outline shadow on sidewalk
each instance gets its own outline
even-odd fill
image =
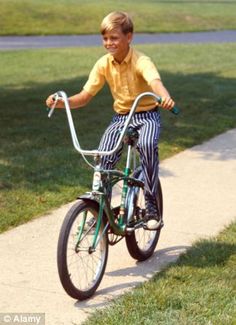
[[[115,277],[121,277],[119,283],[111,286],[108,286],[102,289],[98,289],[95,294],[93,298],[86,301],[79,302],[79,301],[75,303],[75,306],[80,309],[85,309],[101,307],[107,303],[107,300],[112,300],[123,291],[128,289],[133,288],[140,284],[145,280],[149,280],[156,272],[160,272],[166,265],[172,262],[175,262],[179,255],[186,251],[190,246],[174,246],[163,249],[158,250],[154,253],[152,257],[147,260],[143,262],[137,262],[136,266],[125,268],[110,272],[106,272],[104,276]],[[127,283],[127,277],[132,277],[135,281],[129,280]],[[114,279],[115,284],[118,281]],[[102,280],[105,282],[105,278]],[[139,278],[137,281],[137,276]],[[121,279],[124,278],[124,281]],[[100,295],[100,302],[99,300]]]
[[[161,270],[160,269],[167,263],[169,263],[176,260],[179,256],[181,254],[187,250],[190,246],[173,246],[167,248],[158,250],[147,260],[143,262],[138,262],[137,261],[136,266],[122,269],[111,272],[109,272],[105,273],[109,276],[118,276],[116,277],[123,276],[121,277],[130,276],[135,276],[133,277],[141,276],[146,279],[150,279],[150,273],[156,272]]]
[[[156,252],[153,257],[146,261],[141,263],[137,263],[137,266],[106,273],[106,275],[113,276],[120,276],[124,277],[131,276],[135,278],[141,275],[146,280],[150,279],[155,272],[154,282],[159,279],[168,277],[168,272],[171,268],[186,269],[186,265],[196,269],[201,268],[216,270],[216,268],[222,268],[222,273],[225,266],[231,258],[236,255],[236,245],[214,239],[210,240],[201,240],[195,243],[192,247],[184,246],[176,246],[167,248]],[[96,298],[94,303],[92,299],[82,302],[76,302],[75,306],[80,309],[93,308],[100,307],[106,304],[108,300],[113,300],[119,293],[123,289],[129,289],[141,284],[144,281],[136,281],[123,282],[123,284],[121,279],[120,283],[97,291],[95,297],[101,296],[101,301],[98,303]],[[175,262],[174,264],[170,264],[170,262]],[[149,268],[149,263],[152,266]],[[105,296],[105,301],[103,298]]]

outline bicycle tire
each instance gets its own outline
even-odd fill
[[[156,230],[148,230],[143,228],[139,228],[128,234],[127,234],[125,238],[128,251],[131,256],[135,259],[139,261],[143,261],[151,257],[154,252],[160,236],[161,228]],[[158,190],[157,201],[159,213],[161,218],[163,218],[163,201],[161,184],[158,178]],[[135,190],[137,191],[137,196],[141,196],[139,202],[137,199],[137,203],[134,202],[135,206],[137,204],[142,204],[143,206],[139,208],[144,208],[145,202],[143,190],[139,188]],[[139,167],[133,172],[133,177],[143,180],[142,171],[141,167]],[[141,202],[143,203],[138,203]]]
[[[62,285],[67,294],[73,298],[79,300],[84,300],[89,298],[94,294],[100,283],[104,274],[108,255],[108,240],[107,231],[103,234],[99,243],[96,248],[95,252],[91,252],[90,249],[94,236],[93,236],[99,209],[98,203],[94,201],[80,199],[68,212],[62,225],[59,236],[57,250],[57,262],[59,277]],[[99,232],[99,236],[101,235],[105,227],[104,218],[103,218]],[[82,230],[82,235],[78,246],[78,235]]]

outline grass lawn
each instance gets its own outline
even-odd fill
[[[92,172],[73,149],[64,112],[57,112],[49,121],[44,102],[47,95],[62,88],[70,95],[81,89],[94,62],[104,51],[100,48],[58,49],[27,51],[1,52],[0,57],[1,66],[0,73],[1,118],[0,123],[1,136],[0,167],[1,210],[0,227],[1,232],[34,218],[59,205],[75,199],[77,195],[89,189]],[[236,44],[212,45],[175,45],[157,45],[139,46],[138,48],[151,56],[157,65],[164,82],[181,109],[181,113],[177,118],[168,112],[162,112],[163,128],[160,146],[160,155],[163,159],[236,126],[236,101],[235,97],[236,81]],[[112,115],[112,101],[108,89],[104,89],[85,109],[73,111],[82,147],[95,149],[100,138]]]
[[[98,1],[92,0],[43,0],[39,1],[33,0],[0,0],[0,35],[23,35],[74,34],[98,33],[102,18],[108,13],[115,10],[124,10],[130,13],[134,21],[136,32],[170,32],[236,29],[236,21],[235,17],[236,7],[236,0],[216,0],[212,1],[200,0],[196,1],[180,0],[174,1],[170,0],[160,1],[149,0],[145,1],[141,0],[136,0],[134,5],[134,0],[119,0],[115,1],[109,0]]]
[[[130,292],[117,299],[107,308],[101,311],[96,311],[87,321],[82,324],[87,325],[157,325],[236,325],[236,271],[235,267],[236,263],[236,223],[234,223],[218,236],[207,240],[200,240],[184,254],[179,259],[177,263],[170,265],[161,272],[155,275],[153,279],[141,285]]]

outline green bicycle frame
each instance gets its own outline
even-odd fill
[[[128,145],[128,151],[127,156],[126,165],[123,172],[116,170],[106,170],[100,169],[100,165],[96,166],[94,174],[96,179],[96,184],[97,190],[90,192],[86,195],[79,197],[82,199],[87,199],[94,200],[99,204],[99,209],[96,226],[93,242],[91,249],[95,250],[99,242],[101,237],[103,236],[109,225],[112,229],[115,235],[121,236],[125,236],[126,232],[127,220],[126,221],[127,211],[126,203],[129,183],[135,186],[142,187],[143,183],[139,180],[132,177],[130,177],[131,171],[130,167],[132,158],[132,146]],[[116,222],[115,217],[109,202],[109,196],[106,192],[105,180],[111,188],[122,179],[123,183],[121,194],[121,200],[119,206],[118,222]],[[103,233],[99,235],[102,219],[105,213],[106,217],[107,215],[108,222],[104,229]],[[135,152],[133,149],[133,158],[134,170],[136,167],[136,161]],[[100,183],[97,188],[97,182],[99,173],[100,175]]]

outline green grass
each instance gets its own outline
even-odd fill
[[[201,240],[197,242],[184,254],[179,259],[176,263],[168,266],[161,272],[155,275],[151,281],[146,282],[128,293],[117,299],[107,308],[101,311],[96,311],[83,325],[153,325],[236,325],[236,250],[236,224],[235,222],[218,236],[207,240]]]
[[[62,49],[4,52],[0,52],[0,95],[1,99],[0,114],[1,145],[0,158],[0,182],[1,198],[0,231],[4,231],[34,218],[57,206],[73,200],[90,187],[92,172],[73,149],[64,112],[56,112],[51,120],[48,120],[44,102],[48,94],[62,88],[70,95],[81,89],[94,62],[103,53],[102,49],[94,47],[93,50],[84,48],[78,49]],[[160,147],[160,155],[163,159],[236,126],[236,101],[235,97],[236,81],[236,44],[212,45],[161,45],[139,46],[138,48],[151,56],[157,65],[165,84],[181,109],[181,113],[177,118],[168,112],[162,112],[163,126]],[[86,109],[73,111],[82,147],[96,148],[99,140],[113,113],[111,108],[112,99],[106,87],[91,103]]]
[[[219,30],[226,29],[236,29],[236,21],[235,17],[236,7],[236,0],[231,0],[219,1],[221,0],[209,1],[202,0],[194,1],[183,0],[175,1],[167,0],[163,1],[149,0],[145,1],[141,0],[136,0],[135,3],[131,0],[117,0],[114,5],[114,0],[105,0],[101,1],[89,0],[84,1],[80,0],[43,0],[39,1],[33,0],[0,0],[0,35],[34,35],[63,34],[76,34],[99,33],[100,23],[103,17],[110,12],[116,10],[124,10],[130,13],[134,21],[136,32],[171,32],[194,31]]]

